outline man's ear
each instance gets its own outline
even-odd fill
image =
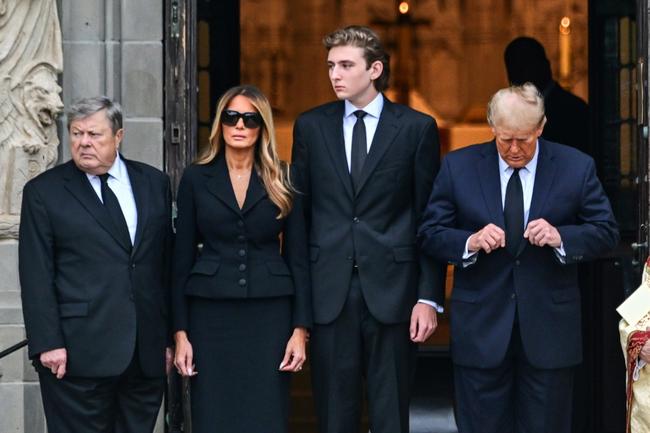
[[[123,138],[123,128],[121,128],[115,133],[116,145],[116,149],[118,150]]]
[[[371,70],[371,76],[370,76],[372,80],[375,80],[379,78],[383,72],[383,64],[381,61],[377,60],[371,64],[369,69]]]

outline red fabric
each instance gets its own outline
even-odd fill
[[[644,345],[650,338],[650,331],[634,331],[628,336],[627,351],[627,391],[626,389],[627,398],[626,432],[630,433],[631,409],[633,398],[633,376],[636,366],[638,357]]]

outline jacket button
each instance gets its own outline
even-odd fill
[[[244,271],[246,270],[246,265],[244,264],[240,264],[239,267],[239,271],[243,272]]]
[[[520,266],[520,260],[516,260],[515,263],[516,266]]]
[[[511,294],[511,299],[516,299],[516,294],[514,293]]]
[[[134,301],[134,294],[132,293],[129,294],[129,299],[132,301]]]
[[[359,223],[359,219],[358,217],[354,217],[353,220],[354,223]]]
[[[244,278],[240,279],[238,283],[239,283],[240,286],[245,286],[246,284],[246,279],[242,279]]]
[[[239,222],[238,220],[238,224],[237,222],[238,227],[243,227],[244,225],[244,223],[241,219]]]
[[[237,237],[238,241],[243,242],[246,240],[246,239],[244,235],[240,235]]]
[[[242,257],[246,255],[246,251],[244,249],[240,249],[238,253],[240,257]]]

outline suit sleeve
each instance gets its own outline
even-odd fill
[[[197,245],[199,241],[198,230],[196,220],[196,209],[190,173],[186,170],[180,182],[177,197],[176,235],[173,255],[172,294],[173,331],[188,330],[187,300],[184,293],[185,284],[196,258]]]
[[[292,173],[294,173],[294,185],[297,191],[301,194],[302,207],[308,234],[310,225],[311,199],[311,183],[309,162],[310,163],[308,148],[304,134],[303,118],[299,117],[296,121],[293,131],[292,160]]]
[[[581,201],[576,224],[556,227],[560,234],[566,254],[566,264],[592,260],[596,258],[615,247],[619,240],[618,228],[608,199],[596,175],[593,159],[589,158],[589,162],[586,168],[582,184]]]
[[[21,222],[19,230],[19,272],[23,310],[26,331],[29,342],[29,357],[33,358],[43,352],[59,348],[65,348],[65,342],[61,328],[55,284],[54,259],[54,251],[55,247],[54,236],[47,210],[36,188],[33,183],[28,183],[24,188],[21,215]]]
[[[414,186],[414,198],[417,221],[421,221],[434,180],[439,170],[440,150],[437,125],[432,118],[426,127],[418,145],[415,155]],[[444,303],[444,299],[446,264],[437,262],[427,255],[419,254],[420,277],[418,284],[418,298],[434,301],[441,307]]]
[[[447,262],[457,265],[462,264],[462,257],[467,239],[473,233],[469,231],[456,228],[457,208],[453,185],[452,170],[450,166],[449,157],[443,160],[440,173],[437,177],[419,229],[418,238],[421,250],[425,254],[443,262]]]
[[[293,199],[293,206],[291,211],[287,218],[284,234],[284,244],[283,255],[291,271],[295,290],[293,304],[293,326],[310,328],[312,325],[312,308],[310,282],[309,262],[307,244],[307,234],[302,202],[303,198],[301,193],[295,193]]]
[[[174,238],[172,220],[172,204],[171,185],[169,177],[165,174],[165,204],[167,211],[167,216],[168,226],[166,230],[165,250],[163,256],[164,264],[163,277],[163,281],[165,292],[165,307],[167,312],[172,312],[171,291],[171,279],[172,259]],[[173,339],[173,324],[168,320],[167,339],[168,346],[171,346]]]

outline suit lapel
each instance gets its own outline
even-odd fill
[[[478,170],[479,182],[487,208],[489,212],[492,221],[501,228],[505,228],[503,212],[498,156],[496,148],[496,143],[493,141],[482,150],[482,158],[479,162]]]
[[[349,171],[345,147],[343,132],[344,103],[341,101],[327,110],[325,118],[327,120],[321,124],[321,131],[324,137],[325,143],[335,169],[338,174],[343,185],[350,198],[354,197],[351,178]]]
[[[253,170],[250,180],[243,207],[241,211],[243,213],[245,213],[252,209],[256,204],[266,196],[266,191],[263,185],[261,180],[255,171]]]
[[[397,113],[393,104],[388,99],[384,98],[384,105],[370,149],[362,169],[359,185],[356,191],[357,197],[372,173],[395,138],[399,130],[399,125],[398,121],[399,113]]]
[[[205,165],[204,167],[207,180],[206,186],[209,192],[213,194],[215,197],[232,210],[239,214],[240,211],[229,176],[229,172],[225,161],[225,157],[222,154],[216,157],[214,164]]]
[[[149,208],[150,186],[149,179],[129,161],[124,158],[122,158],[126,166],[137,210],[137,225],[134,244],[132,251],[134,253],[141,242],[143,230],[146,226],[149,214]]]
[[[90,183],[85,173],[75,166],[73,161],[69,161],[67,170],[64,176],[66,181],[65,188],[70,192],[101,226],[105,230],[115,239],[118,244],[128,252],[130,248],[121,237],[115,227],[110,217]]]
[[[555,178],[556,170],[556,166],[553,161],[553,156],[551,151],[546,144],[543,139],[539,139],[538,145],[540,146],[538,155],[538,159],[535,177],[534,186],[528,221],[536,220],[541,216],[547,201],[547,197]]]

